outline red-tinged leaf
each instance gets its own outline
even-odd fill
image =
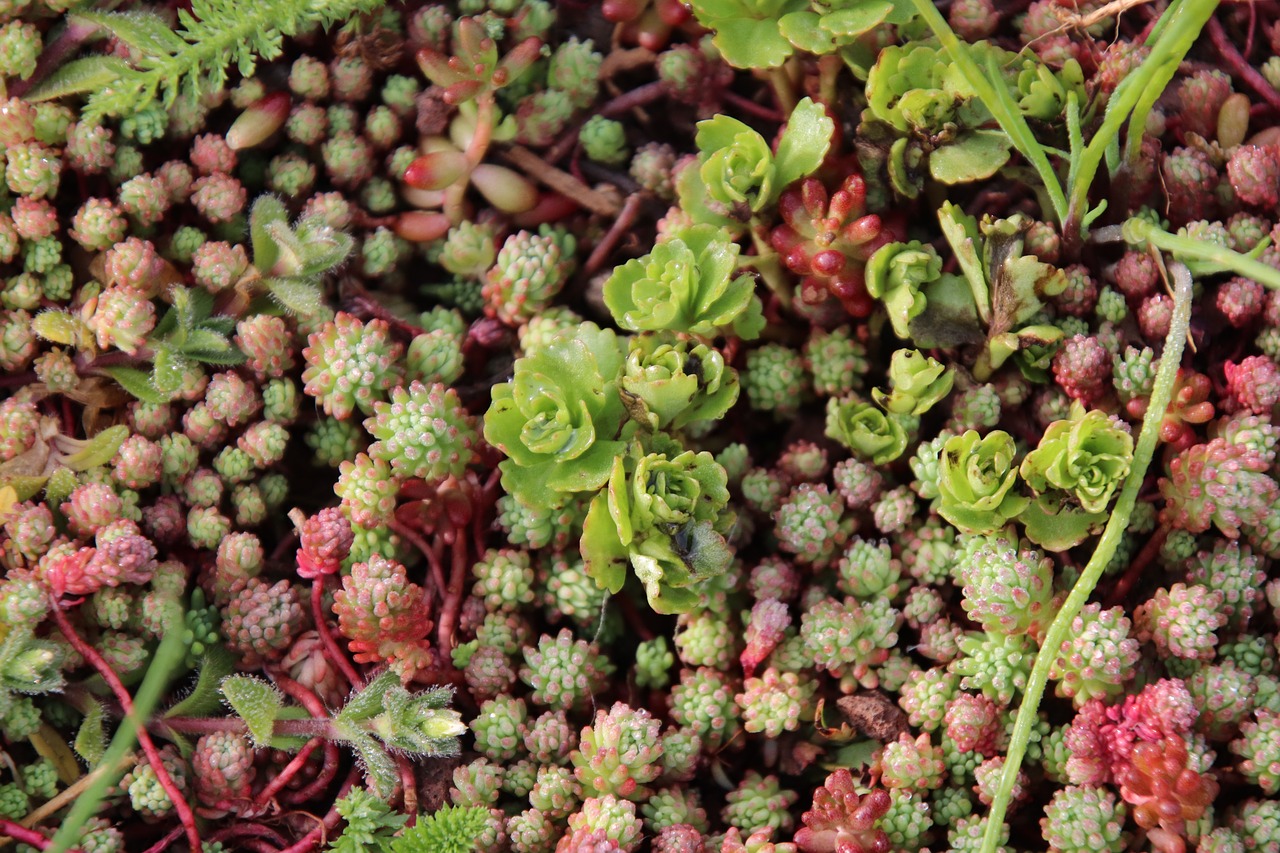
[[[450,228],[450,220],[445,214],[437,212],[421,211],[411,211],[400,214],[392,230],[400,237],[411,242],[425,243],[443,238]]]
[[[247,107],[233,123],[226,135],[227,144],[233,150],[241,150],[255,147],[268,139],[282,127],[288,118],[291,107],[291,98],[288,92],[281,91],[268,94]]]
[[[414,188],[425,190],[441,190],[451,186],[467,174],[469,164],[465,155],[461,152],[454,150],[442,150],[422,155],[415,159],[406,170],[403,179],[405,183]]]

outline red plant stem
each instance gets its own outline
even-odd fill
[[[333,665],[337,667],[352,686],[362,683],[362,679],[337,642],[328,623],[323,606],[323,588],[328,575],[317,575],[313,580],[311,595],[311,604],[317,632],[321,640],[325,655]]]
[[[255,806],[266,806],[302,768],[315,750],[321,746],[324,742],[322,738],[316,737],[310,740],[281,771],[277,776],[264,786],[255,799]],[[210,841],[218,840],[211,837]]]
[[[334,806],[321,821],[319,825],[310,831],[301,839],[293,845],[280,851],[280,853],[308,853],[312,850],[323,840],[325,833],[331,831],[338,824],[340,817]],[[337,799],[341,799],[354,784],[359,773],[354,767],[345,779]]]
[[[136,736],[152,767],[158,781],[172,802],[184,829],[191,849],[198,850],[202,847],[194,813],[162,762],[160,753],[146,728],[144,721],[139,721],[136,730]],[[79,635],[57,601],[51,609],[60,631],[78,653],[96,669],[115,695],[124,713],[131,716],[134,709],[132,698],[115,671],[101,655]]]
[[[432,581],[439,594],[443,596],[446,588],[446,583],[439,553],[415,530],[403,523],[393,518],[388,524],[391,530],[411,543],[426,556],[430,569]]]
[[[243,734],[248,732],[247,723],[236,717],[207,718],[203,717],[174,717],[153,719],[151,725],[171,732],[200,735],[218,733],[230,733]],[[283,736],[314,737],[325,737],[333,734],[329,720],[275,720],[273,734]]]
[[[630,231],[645,197],[643,193],[634,193],[628,196],[621,210],[609,230],[594,248],[584,267],[584,272],[591,276],[603,266],[624,234]]]
[[[418,812],[418,802],[416,780],[413,767],[406,756],[398,753],[395,757],[403,790],[403,803],[405,812],[415,816]]]
[[[778,123],[786,122],[786,116],[774,108],[760,104],[731,91],[725,90],[721,96],[723,100],[744,112],[755,116],[763,120]]]
[[[1280,92],[1270,85],[1266,78],[1243,57],[1228,37],[1220,22],[1215,17],[1210,17],[1207,26],[1209,37],[1215,49],[1219,51],[1221,58],[1234,74],[1242,79],[1251,89],[1274,109],[1280,112]]]
[[[325,741],[321,770],[311,782],[296,791],[282,793],[282,799],[291,804],[298,804],[306,802],[317,797],[323,790],[327,788],[336,774],[339,764],[339,749],[333,741]]]
[[[18,823],[5,819],[0,819],[0,836],[6,836],[16,841],[30,845],[42,851],[47,849],[51,841],[38,831],[24,827]],[[67,853],[82,853],[79,848],[73,848]]]
[[[265,839],[278,846],[284,846],[288,844],[287,839],[263,824],[246,822],[232,824],[216,831],[208,837],[207,842],[212,843],[223,842],[234,838],[255,837]]]
[[[452,567],[449,587],[445,598],[442,603],[437,636],[437,645],[442,654],[448,654],[453,647],[453,638],[465,594],[465,582],[469,573],[470,566],[465,536],[456,536],[451,549]]]
[[[176,827],[145,851],[145,853],[160,853],[169,849],[172,845],[183,832],[183,827]]]
[[[597,111],[600,116],[611,117],[623,114],[633,109],[650,104],[667,94],[668,90],[666,84],[661,81],[654,81],[629,90],[608,101]]]
[[[263,840],[255,838],[249,838],[240,840],[239,846],[254,853],[277,853],[278,848],[270,844]]]
[[[1158,555],[1170,531],[1167,526],[1161,526],[1148,540],[1142,549],[1133,559],[1124,574],[1112,589],[1105,606],[1109,608],[1119,605],[1124,601],[1133,586],[1146,568]]]

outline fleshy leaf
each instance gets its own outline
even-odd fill
[[[62,459],[62,464],[74,471],[81,472],[111,462],[122,444],[129,436],[130,430],[127,425],[120,424],[101,431],[82,445],[78,450]]]
[[[790,116],[777,148],[774,162],[777,174],[773,189],[775,196],[789,184],[815,171],[820,166],[829,150],[834,129],[834,124],[823,106],[806,97],[797,104]]]
[[[967,133],[954,143],[935,150],[929,157],[930,174],[937,180],[947,184],[965,183],[989,178],[1007,163],[1011,155],[1012,145],[1007,136],[1000,131],[990,130],[975,130]]]

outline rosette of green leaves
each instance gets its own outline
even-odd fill
[[[1045,548],[1058,551],[1072,547],[1106,522],[1108,504],[1129,474],[1134,448],[1133,436],[1103,411],[1086,409],[1076,401],[1068,419],[1056,421],[1047,428],[1037,448],[1028,454],[1020,468],[1020,474],[1037,496],[1022,514],[1028,538]]]
[[[866,88],[868,104],[862,120],[868,136],[888,146],[887,163],[891,183],[900,194],[915,198],[922,184],[924,161],[928,161],[928,173],[936,180],[950,184],[988,179],[1009,161],[1013,144],[1001,130],[983,128],[992,118],[967,80],[949,60],[944,50],[936,45],[914,42],[903,46],[890,46],[881,51],[869,74]],[[1013,56],[984,42],[969,46],[977,53],[998,55],[1003,63]]]
[[[834,130],[834,124],[823,106],[806,97],[795,106],[774,151],[762,135],[741,121],[722,114],[698,123],[696,142],[699,151],[697,167],[684,169],[679,175],[677,186],[681,208],[696,222],[738,229],[762,210],[775,202],[783,189],[793,182],[814,172],[826,157]]]
[[[509,457],[500,463],[503,489],[530,506],[545,506],[560,493],[588,491],[602,487],[609,478],[614,459],[625,452],[626,443],[617,439],[626,415],[616,381],[621,372],[624,354],[621,342],[611,330],[603,330],[591,323],[584,323],[515,362],[513,379],[492,389],[492,403],[485,416],[484,432],[486,440]]]
[[[891,414],[920,416],[926,412],[952,390],[955,372],[917,350],[899,349],[892,354],[889,372],[891,391],[887,393],[878,388],[872,390],[874,401]]]
[[[730,332],[745,339],[757,337],[764,324],[761,304],[754,292],[754,280],[749,274],[735,275],[739,248],[721,229],[707,225],[697,225],[681,231],[655,246],[651,253],[617,267],[603,285],[604,301],[618,324],[629,331],[665,331],[685,333],[704,338]]]
[[[723,355],[717,350],[704,344],[676,338],[668,333],[638,335],[634,337],[618,383],[622,400],[632,418],[651,430],[678,429],[695,421],[721,418],[737,400],[740,389],[737,372],[725,363]]]
[[[1015,489],[1018,472],[1015,464],[1016,446],[1012,436],[1001,430],[996,430],[983,437],[973,429],[945,441],[939,460],[938,490],[939,494],[938,510],[941,516],[965,534],[988,534],[1000,529],[1028,505],[1029,500]]]
[[[643,585],[650,604],[658,613],[686,612],[699,600],[691,585],[723,573],[733,558],[725,537],[735,521],[734,513],[726,511],[729,496],[726,473],[710,453],[687,451],[661,433],[652,437],[649,449],[634,441],[628,454],[615,460],[607,489],[596,496],[588,512],[580,546],[587,570],[601,587],[617,593],[625,583],[628,563]]]
[[[825,434],[874,464],[885,464],[900,457],[908,445],[908,424],[914,426],[914,420],[886,412],[872,403],[853,397],[829,398],[827,405]]]
[[[884,245],[873,254],[865,267],[865,281],[868,293],[884,302],[894,331],[900,338],[910,339],[909,323],[924,311],[928,302],[922,289],[940,276],[942,263],[940,258],[932,247],[916,240],[906,243],[897,242]]]

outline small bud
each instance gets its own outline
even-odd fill
[[[241,150],[254,147],[264,142],[282,127],[290,114],[291,106],[291,99],[288,93],[283,91],[270,93],[252,104],[236,119],[226,134],[227,145],[233,150]]]

